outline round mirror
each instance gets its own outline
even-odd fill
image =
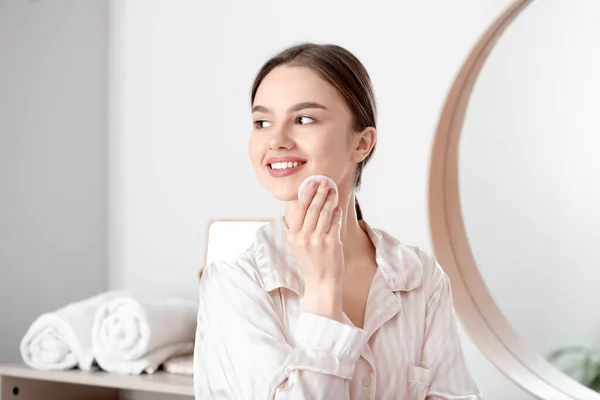
[[[600,275],[600,156],[600,0],[545,0],[541,1],[516,1],[493,23],[475,47],[456,79],[443,110],[432,155],[430,183],[430,222],[436,255],[452,279],[456,307],[466,329],[483,353],[503,372],[531,394],[544,399],[600,399],[600,317],[598,313]]]

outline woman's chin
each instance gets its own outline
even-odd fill
[[[298,200],[297,193],[297,192],[290,193],[289,191],[269,191],[272,196],[277,200],[279,201],[286,202]]]

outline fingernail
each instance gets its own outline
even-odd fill
[[[316,182],[315,181],[311,181],[310,183],[309,181],[308,187],[311,189],[315,188],[316,184]]]
[[[323,188],[327,187],[328,183],[328,181],[326,180],[322,180],[320,184],[321,187]]]

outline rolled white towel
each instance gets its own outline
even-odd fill
[[[78,367],[83,370],[91,370],[94,359],[91,340],[91,332],[96,312],[102,304],[124,293],[119,291],[111,291],[102,293],[84,300],[71,303],[55,311],[42,314],[31,324],[20,343],[20,351],[23,361],[32,368],[43,370],[64,370]]]
[[[124,374],[154,373],[162,363],[171,357],[189,353],[193,350],[194,344],[198,303],[190,300],[176,298],[170,299],[153,299],[148,297],[124,296],[108,302],[98,309],[92,331],[92,345],[95,358],[100,367],[109,372]]]
[[[194,365],[193,358],[193,354],[189,354],[187,355],[175,356],[165,361],[163,365],[163,369],[168,373],[175,374],[193,376]]]

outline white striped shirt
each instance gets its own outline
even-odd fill
[[[200,285],[200,303],[194,360],[195,399],[348,400],[433,399],[480,400],[481,394],[466,365],[456,325],[449,279],[433,256],[417,247],[404,245],[388,234],[361,221],[362,226],[375,246],[377,268],[368,296],[363,329],[358,329],[345,314],[345,323],[300,311],[304,285],[300,271],[285,240],[285,225],[281,217],[259,229],[255,242],[245,253],[235,260],[213,262],[205,268]]]

